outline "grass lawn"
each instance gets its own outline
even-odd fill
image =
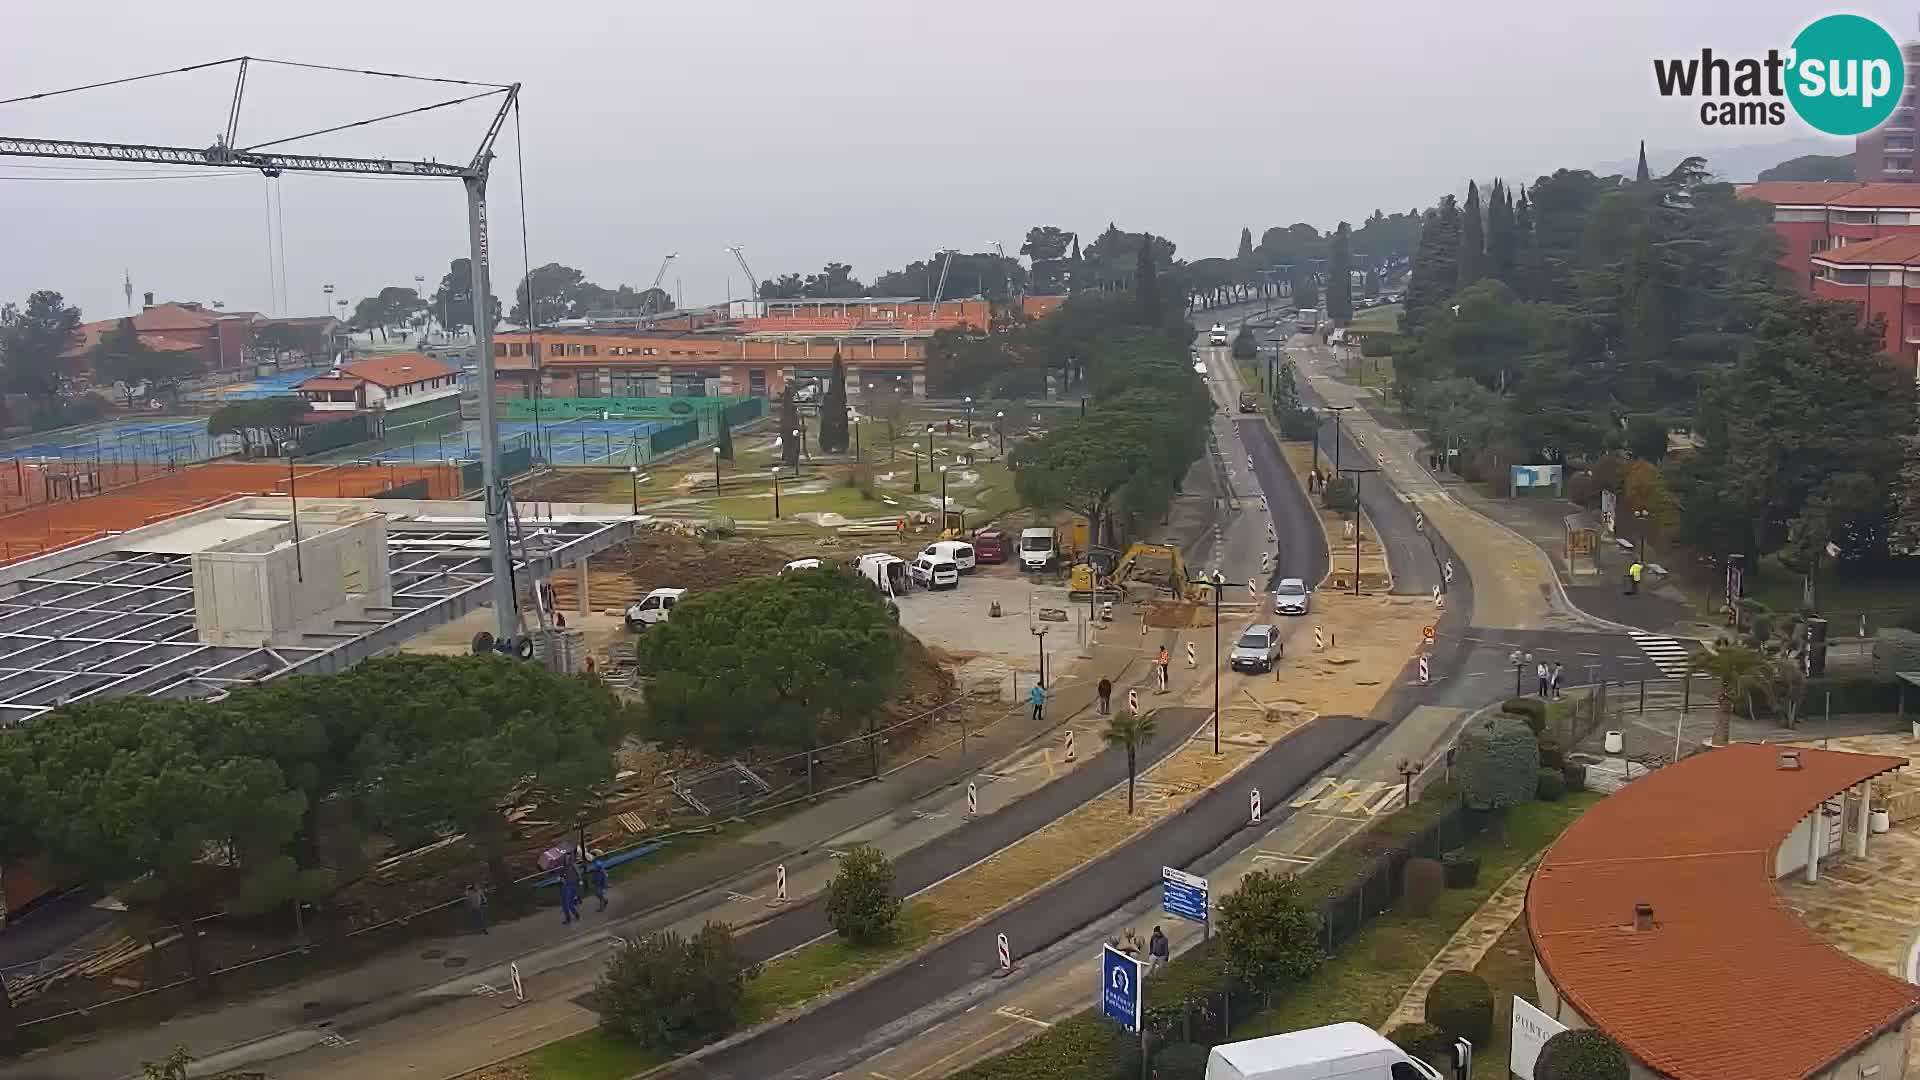
[[[595,1029],[551,1044],[511,1062],[500,1070],[503,1075],[524,1076],[529,1080],[620,1080],[669,1060],[671,1055],[647,1051],[612,1038]]]
[[[1493,1037],[1486,1047],[1475,1047],[1476,1066],[1482,1063],[1496,1075],[1507,1075],[1512,1002],[1515,995],[1537,1005],[1533,977],[1533,952],[1523,919],[1516,921],[1473,970],[1488,982],[1493,994],[1495,1013]]]
[[[1836,578],[1830,566],[1824,566],[1814,585],[1821,613],[1832,622],[1831,636],[1852,636],[1858,633],[1859,616],[1867,615],[1869,631],[1895,624],[1905,613],[1920,608],[1920,581],[1910,577]],[[1776,611],[1791,612],[1801,608],[1803,575],[1781,565],[1776,558],[1763,559],[1758,573],[1748,577],[1748,595]]]
[[[1355,315],[1350,324],[1351,329],[1363,331],[1376,331],[1399,332],[1402,308],[1398,305],[1387,305],[1366,310]]]
[[[1584,793],[1556,802],[1531,802],[1509,812],[1503,844],[1498,827],[1467,846],[1482,857],[1481,875],[1473,889],[1444,890],[1430,915],[1420,919],[1400,909],[1376,918],[1348,943],[1312,978],[1234,1031],[1236,1039],[1252,1038],[1352,1019],[1375,1027],[1388,1017],[1425,965],[1496,888],[1562,831],[1579,813],[1599,799],[1597,794]]]

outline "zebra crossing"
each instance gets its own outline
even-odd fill
[[[1636,629],[1629,632],[1635,643],[1651,662],[1670,678],[1684,678],[1691,665],[1691,653],[1678,641],[1671,637]]]

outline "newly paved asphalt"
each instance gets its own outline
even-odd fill
[[[882,1023],[935,1002],[990,973],[996,966],[996,934],[1007,934],[1015,960],[1049,945],[1113,910],[1159,881],[1162,866],[1186,866],[1222,845],[1247,825],[1249,788],[1270,792],[1269,805],[1315,778],[1380,728],[1379,721],[1354,717],[1320,717],[1262,753],[1228,786],[1210,790],[1185,811],[1002,915],[946,942],[919,960],[800,1017],[700,1060],[688,1062],[663,1075],[683,1080],[756,1080],[820,1075],[824,1065],[853,1050]],[[1185,729],[1205,718],[1205,710],[1168,710],[1160,715]],[[1265,816],[1268,822],[1290,811],[1283,804]]]

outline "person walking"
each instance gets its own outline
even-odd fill
[[[1043,722],[1044,717],[1044,708],[1046,700],[1046,690],[1036,682],[1029,692],[1028,699],[1032,709],[1032,718],[1035,723]]]
[[[1170,954],[1170,944],[1160,925],[1155,924],[1149,940],[1148,947],[1152,970],[1157,971],[1169,962]]]
[[[465,886],[463,900],[471,927],[483,934],[490,934],[488,923],[487,901],[484,893],[476,884],[470,883]]]
[[[1537,680],[1537,694],[1543,699],[1547,697],[1549,692],[1550,672],[1547,663],[1543,660],[1537,664],[1536,672]]]
[[[1644,572],[1644,564],[1637,559],[1629,566],[1630,591],[1634,594],[1638,594]]]
[[[1109,715],[1112,689],[1112,684],[1110,680],[1103,677],[1097,685],[1098,707],[1099,715]]]
[[[563,875],[560,880],[560,901],[563,914],[563,925],[570,924],[579,918],[579,889],[576,879]]]
[[[1165,693],[1170,689],[1170,655],[1168,649],[1162,644],[1156,657],[1157,673],[1160,692]]]
[[[1549,680],[1549,688],[1550,696],[1557,701],[1562,695],[1562,683],[1564,672],[1563,663],[1556,661],[1553,666]]]
[[[597,911],[603,912],[607,909],[609,880],[607,870],[603,860],[596,855],[590,864],[588,877],[591,888],[598,901]]]

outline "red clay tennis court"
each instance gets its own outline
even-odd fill
[[[98,472],[76,473],[57,465],[24,467],[17,488],[41,496],[36,505],[0,515],[0,565],[139,527],[241,496],[287,494],[289,474],[286,465],[263,463],[209,463],[132,481],[119,477],[116,469],[132,470],[125,466],[106,466]],[[296,465],[293,471],[297,494],[303,498],[365,498],[405,490],[419,498],[458,499],[461,485],[459,468],[441,465]]]

